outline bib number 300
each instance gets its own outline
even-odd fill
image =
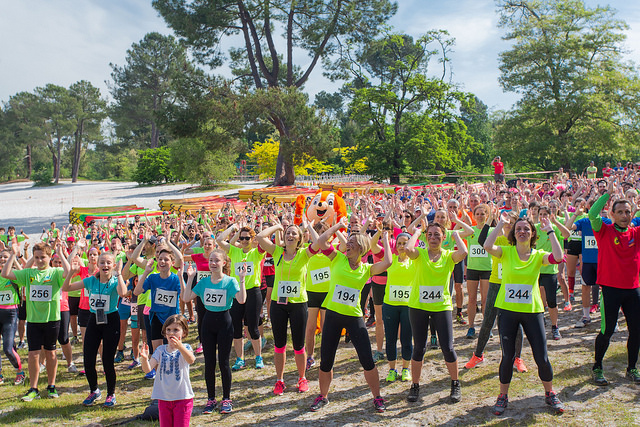
[[[509,303],[532,304],[532,294],[533,286],[524,284],[505,284],[505,302]]]

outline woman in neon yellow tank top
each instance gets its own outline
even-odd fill
[[[466,257],[467,249],[457,232],[451,232],[458,249],[454,251],[442,249],[442,244],[446,235],[446,230],[441,224],[433,223],[427,226],[426,233],[428,246],[427,250],[413,247],[406,248],[407,254],[413,261],[416,272],[408,302],[409,308],[409,315],[413,338],[413,351],[411,363],[411,374],[413,381],[407,398],[408,402],[416,402],[419,398],[419,385],[430,319],[434,323],[447,368],[451,377],[451,401],[455,403],[461,400],[460,384],[458,380],[458,371],[457,356],[453,347],[452,304],[450,289],[450,279],[455,265]]]
[[[538,373],[545,390],[545,402],[558,413],[564,412],[564,406],[557,396],[552,387],[553,372],[548,357],[544,324],[544,306],[539,292],[538,279],[542,266],[562,262],[564,254],[548,219],[541,220],[541,230],[548,234],[552,247],[552,253],[536,250],[537,233],[534,224],[527,218],[518,218],[508,235],[510,246],[495,246],[496,239],[502,232],[503,225],[509,221],[507,215],[503,212],[495,228],[487,238],[484,247],[489,253],[499,259],[502,264],[502,285],[496,299],[495,306],[499,309],[498,322],[502,352],[502,358],[499,371],[500,385],[500,394],[493,409],[496,415],[502,415],[508,404],[508,390],[511,380],[515,355],[515,339],[519,325],[521,325],[531,345],[533,355],[538,367]]]

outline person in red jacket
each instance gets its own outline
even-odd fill
[[[496,183],[499,182],[504,182],[504,165],[502,161],[500,156],[496,156],[493,161],[492,165],[494,168],[494,179]]]

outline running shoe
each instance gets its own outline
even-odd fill
[[[413,383],[410,388],[409,393],[407,398],[408,402],[417,402],[419,398],[419,394],[420,388],[419,384]]]
[[[373,359],[376,363],[384,360],[385,359],[385,355],[384,353],[377,350],[373,352]]]
[[[83,406],[92,406],[95,402],[97,400],[101,398],[101,392],[98,388],[96,391],[91,392],[88,396],[83,402]]]
[[[555,412],[559,414],[564,412],[565,408],[564,405],[559,399],[554,391],[550,391],[545,393],[545,403],[555,410]]]
[[[195,351],[195,354],[202,354],[203,352],[203,348],[201,343],[200,342]]]
[[[495,415],[502,415],[506,409],[508,405],[508,398],[506,394],[500,394],[497,399],[496,403],[493,408],[493,411]]]
[[[40,364],[39,371],[41,373],[45,372],[46,368],[45,364]]]
[[[517,372],[522,373],[528,372],[528,370],[522,358],[518,357],[517,356],[514,360],[514,367],[516,368]]]
[[[196,319],[194,318],[189,318],[188,323],[189,324],[194,324],[196,323]]]
[[[589,312],[592,314],[597,312],[598,306],[597,304],[592,304],[594,305],[591,305]]]
[[[306,370],[308,370],[315,366],[316,364],[316,363],[315,359],[311,356],[307,358],[306,365]]]
[[[134,353],[132,348],[129,356],[130,361],[131,360],[135,360],[135,358]]]
[[[24,341],[19,341],[21,342],[17,345],[17,349],[23,349],[27,347]]]
[[[111,407],[115,406],[116,402],[116,398],[115,395],[108,395],[106,398],[104,403],[103,406],[109,408],[107,407]]]
[[[631,369],[627,369],[625,377],[630,380],[634,383],[636,384],[640,383],[640,372],[635,368]]]
[[[256,356],[255,359],[255,368],[258,369],[262,369],[264,368],[264,364],[263,357],[261,356]]]
[[[50,398],[59,398],[59,395],[55,386],[56,385],[52,385],[47,387],[47,396]]]
[[[15,382],[14,380],[14,385],[20,385],[24,383],[26,378],[24,371],[21,371],[16,374]]]
[[[315,412],[319,410],[325,406],[329,403],[328,399],[321,395],[318,395],[314,400],[314,401],[310,407],[311,412]]]
[[[465,337],[468,339],[474,339],[476,335],[476,332],[474,327],[470,327]]]
[[[386,378],[386,382],[395,382],[398,378],[398,372],[394,369],[390,369],[388,374]]]
[[[298,381],[298,391],[301,393],[307,392],[309,389],[308,380],[305,378],[300,378]]]
[[[70,373],[77,374],[78,372],[77,366],[73,363],[72,363],[67,367],[67,371]]]
[[[123,350],[118,350],[114,360],[115,363],[119,363],[123,362],[125,358]]]
[[[463,314],[458,314],[456,317],[457,324],[458,323],[462,325],[466,325],[467,323],[467,322],[462,315]]]
[[[284,394],[284,391],[286,388],[284,381],[278,380],[275,384],[273,391],[274,394],[280,396]]]
[[[76,337],[78,336],[73,336],[75,337],[71,338],[70,343],[72,345],[77,345],[79,342],[78,338]],[[20,348],[19,346],[18,348]]]
[[[233,409],[232,402],[230,399],[226,399],[221,401],[220,414],[227,414],[231,413]]]
[[[471,358],[464,366],[465,369],[471,369],[476,367],[476,366],[484,361],[484,356],[482,355],[479,357],[474,354],[476,353],[474,353]]]
[[[247,341],[244,345],[243,349],[245,353],[252,349],[252,344],[251,340],[247,340]]]
[[[136,360],[134,359],[131,363],[127,368],[127,369],[131,370],[136,368],[142,365],[141,364],[138,360]]]
[[[438,345],[437,337],[436,336],[432,334],[430,340],[430,347],[432,350],[436,350],[439,348]]]
[[[202,412],[204,414],[211,414],[214,410],[217,405],[217,401],[214,399],[209,399],[207,402],[207,403]]]
[[[265,337],[261,337],[261,348],[263,349],[265,348],[267,343],[267,339]]]
[[[156,371],[157,370],[153,369],[144,376],[144,379],[150,380],[154,380],[156,375]]]
[[[451,380],[451,385],[450,398],[453,403],[457,403],[460,402],[461,398],[461,388],[460,381],[458,380]]]
[[[373,317],[369,317],[366,323],[366,327],[369,328],[374,327],[376,322],[374,317],[372,316]]]
[[[562,337],[557,326],[555,327],[552,326],[552,335],[554,340],[558,340],[562,339]]]
[[[607,386],[608,382],[604,376],[602,368],[594,368],[592,372],[592,375],[594,383],[599,386]]]
[[[30,388],[26,393],[24,396],[22,396],[21,400],[27,402],[31,401],[35,399],[40,399],[39,391],[35,388]]]
[[[574,292],[570,292],[569,297],[570,295],[570,302],[575,303],[575,301]]]
[[[409,369],[407,368],[403,368],[401,376],[401,381],[405,382],[413,380]]]
[[[573,326],[576,328],[583,328],[587,326],[591,321],[590,317],[584,316]]]
[[[381,396],[377,396],[373,401],[374,407],[377,412],[381,413],[385,411],[386,409],[385,400]]]
[[[564,303],[564,305],[563,310],[567,312],[568,312],[572,310],[572,306],[571,302],[568,301]]]
[[[244,368],[245,366],[245,361],[241,358],[237,357],[235,362],[231,369],[233,370],[231,371],[238,371]]]

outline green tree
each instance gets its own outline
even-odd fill
[[[638,143],[640,85],[635,66],[622,59],[623,45],[628,27],[622,20],[616,19],[614,10],[609,7],[587,8],[580,0],[535,0],[527,1],[499,0],[500,24],[508,30],[504,38],[512,43],[512,48],[500,54],[501,84],[504,90],[519,93],[522,97],[513,110],[507,113],[497,131],[495,141],[496,150],[506,161],[553,170],[558,166],[580,168],[591,159],[615,156],[625,158]]]
[[[169,148],[167,146],[143,150],[138,153],[139,158],[134,176],[135,181],[141,184],[146,184],[168,182],[172,182],[176,180],[174,175],[169,166],[171,156]]]
[[[467,128],[467,134],[472,137],[479,146],[478,150],[473,152],[464,159],[477,169],[481,171],[489,167],[494,156],[491,129],[491,123],[489,118],[488,107],[475,95],[473,103],[464,105],[460,109],[461,117]]]
[[[329,70],[334,71],[333,78],[342,75],[336,59],[342,47],[351,44],[359,44],[376,36],[384,23],[395,13],[397,5],[388,0],[311,0],[307,1],[203,0],[192,2],[184,0],[154,0],[153,5],[176,33],[193,49],[194,55],[200,62],[212,66],[222,65],[224,57],[220,47],[223,42],[239,40],[241,44],[232,48],[230,54],[234,62],[233,67],[240,82],[250,90],[283,87],[299,89],[303,86],[320,61]],[[308,144],[311,140],[305,142],[305,135],[299,135],[292,131],[293,119],[280,115],[281,109],[264,109],[263,119],[269,122],[280,134],[280,151],[277,163],[275,185],[291,185],[295,177],[293,166],[293,153],[303,151],[299,143]],[[304,68],[294,62],[301,51],[310,55],[310,61],[304,60]],[[282,29],[282,44],[278,38],[278,31]],[[281,52],[277,51],[280,46],[284,47]]]
[[[139,147],[158,147],[161,142],[166,142],[167,134],[159,124],[159,111],[176,101],[176,91],[174,83],[182,74],[193,72],[193,65],[187,60],[185,48],[172,36],[165,36],[153,31],[145,35],[139,43],[134,43],[127,53],[125,66],[120,67],[111,63],[112,71],[111,75],[113,82],[110,86],[111,93],[115,101],[110,110],[110,117],[114,121],[117,136]]]
[[[472,101],[471,96],[460,91],[444,80],[447,76],[448,52],[453,42],[445,31],[431,31],[415,41],[408,35],[390,34],[368,45],[363,51],[355,53],[351,68],[355,76],[350,86],[354,92],[351,107],[352,117],[362,128],[357,138],[358,156],[367,158],[366,163],[369,171],[379,179],[388,179],[393,183],[398,183],[402,174],[411,173],[431,173],[452,170],[461,166],[463,158],[475,147],[473,140],[466,132],[466,127],[458,112],[461,106],[468,106]],[[437,77],[428,77],[428,64],[438,59],[442,66],[442,74]]]
[[[99,89],[95,87],[88,81],[82,80],[70,86],[69,93],[74,99],[76,103],[73,116],[74,128],[73,134],[72,161],[72,173],[71,171],[72,182],[76,182],[79,174],[81,161],[89,143],[95,143],[102,140],[101,127],[102,122],[107,115],[106,110],[106,101],[101,98]]]

